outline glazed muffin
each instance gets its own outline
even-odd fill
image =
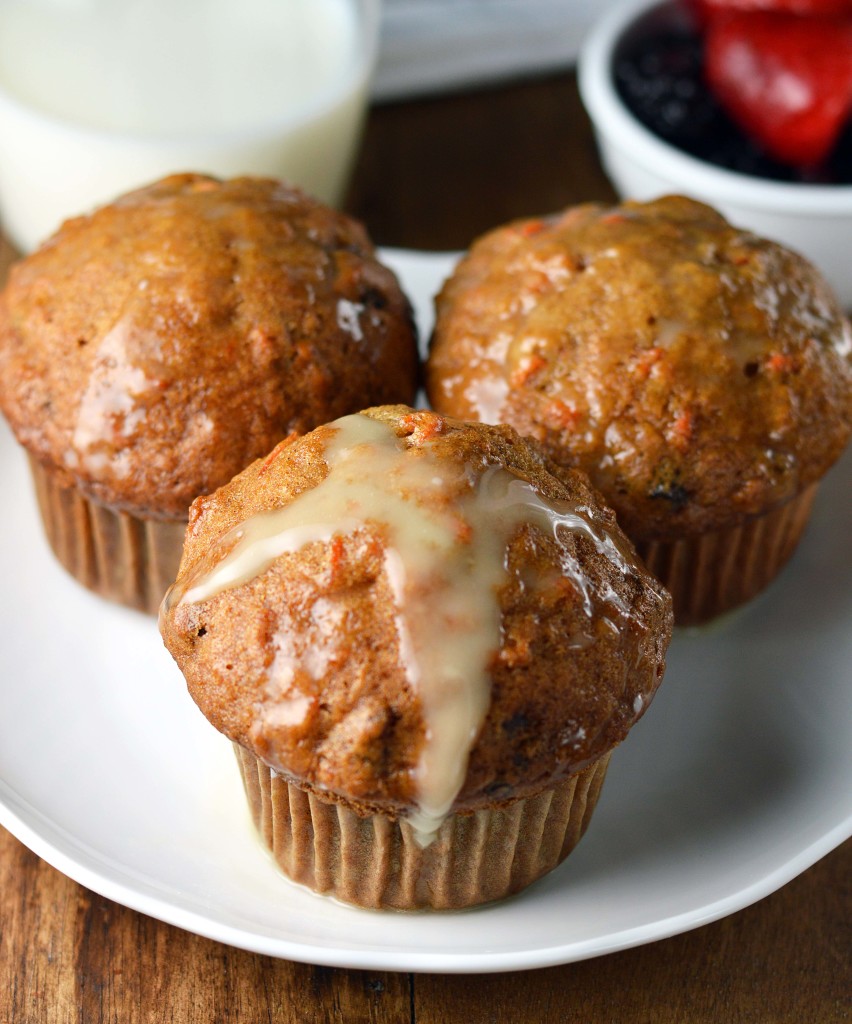
[[[370,403],[412,400],[418,377],[416,341],[410,307],[392,272],[380,263],[361,225],[277,180],[249,178],[220,181],[200,174],[176,175],[129,194],[88,216],[70,220],[35,253],[15,265],[0,301],[0,406],[30,458],[48,537],[61,562],[82,582],[103,595],[154,612],[176,573],[189,505],[197,495],[211,492],[290,433],[299,433]]]
[[[492,231],[474,244],[437,297],[437,320],[427,370],[428,393],[435,409],[459,417],[507,423],[538,441],[553,460],[586,470],[651,568],[673,593],[677,623],[699,623],[750,599],[773,578],[792,553],[807,520],[816,484],[845,448],[852,423],[852,336],[848,322],[818,272],[797,254],[732,226],[713,209],[685,198],[669,197],[648,203],[628,202],[612,209],[591,203],[545,219],[520,221]]]
[[[161,632],[200,709],[235,745],[254,821],[283,871],[298,882],[351,903],[376,908],[458,908],[508,896],[557,866],[579,840],[591,815],[612,750],[646,709],[662,677],[672,620],[669,595],[646,570],[583,474],[555,467],[510,428],[460,422],[397,405],[345,417],[297,439],[286,440],[223,488],[193,503],[180,573],[161,610]]]

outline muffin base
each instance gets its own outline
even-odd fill
[[[761,516],[755,517],[736,527],[674,541],[637,541],[636,548],[649,570],[656,575],[672,594],[675,624],[681,626],[700,625],[751,600],[771,582],[790,558],[799,542],[809,519],[817,485],[813,484],[791,500]]]
[[[253,821],[284,875],[315,891],[361,907],[374,909],[421,910],[461,909],[501,899],[519,891],[556,867],[573,849],[585,831],[597,801],[610,759],[609,753],[579,773],[548,790],[497,808],[450,816],[427,848],[421,848],[409,823],[381,815],[362,816],[343,804],[327,801],[293,786],[244,748],[234,745]]]
[[[102,597],[151,614],[156,614],[166,591],[176,577],[187,521],[144,519],[123,511],[116,511],[88,499],[75,488],[60,486],[55,473],[31,457],[30,466],[46,535],[54,554],[66,570],[79,582]]]

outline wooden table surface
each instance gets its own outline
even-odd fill
[[[192,935],[120,906],[68,880],[0,828],[0,1024],[135,1024],[139,1022],[332,1022],[388,1024],[551,1024],[676,1024],[820,1024],[851,1020],[850,925],[850,841],[773,895],[733,916],[683,935],[632,950],[558,968],[485,976],[415,975],[322,968],[247,953]],[[578,201],[613,197],[600,168],[571,74],[478,92],[382,107],[372,112],[347,206],[368,225],[378,244],[448,250],[465,246],[478,233],[513,216],[545,212]]]

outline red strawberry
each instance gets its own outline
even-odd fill
[[[738,11],[764,11],[794,14],[805,16],[834,17],[852,14],[852,0],[690,0],[690,4],[698,13],[703,20],[720,13]]]
[[[751,12],[712,18],[706,30],[706,74],[708,83],[731,117],[774,158],[799,166],[816,165],[828,155],[852,109],[852,19],[804,18],[783,14]]]

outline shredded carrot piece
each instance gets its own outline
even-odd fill
[[[694,421],[692,414],[687,411],[679,415],[674,424],[674,430],[682,438],[687,439],[691,437],[693,431]]]
[[[647,350],[640,355],[635,365],[635,374],[642,379],[646,378],[650,375],[652,368],[663,357],[663,349],[659,347],[654,347]]]
[[[519,231],[523,236],[528,237],[532,236],[542,231],[545,227],[545,223],[542,219],[528,220],[519,227]]]
[[[422,444],[443,431],[445,420],[440,414],[427,410],[405,414],[400,420],[400,424],[405,432],[412,436],[413,442],[418,445]]]
[[[257,475],[263,475],[282,453],[288,447],[300,436],[297,432],[293,431],[280,441],[265,459],[261,465]]]
[[[546,366],[548,361],[536,353],[525,358],[510,376],[510,383],[512,387],[521,387],[533,376],[540,370]]]
[[[338,574],[340,570],[344,551],[344,542],[342,536],[334,536],[330,546],[329,555],[330,569],[332,577]]]
[[[780,353],[772,353],[767,360],[767,368],[775,372],[788,372],[795,369],[795,360],[790,356]]]
[[[544,411],[544,417],[546,422],[554,426],[564,429],[574,428],[580,420],[580,413],[573,407],[557,399],[554,399],[549,402]]]
[[[628,219],[623,213],[613,212],[600,217],[600,222],[606,224],[615,224],[624,222]]]

